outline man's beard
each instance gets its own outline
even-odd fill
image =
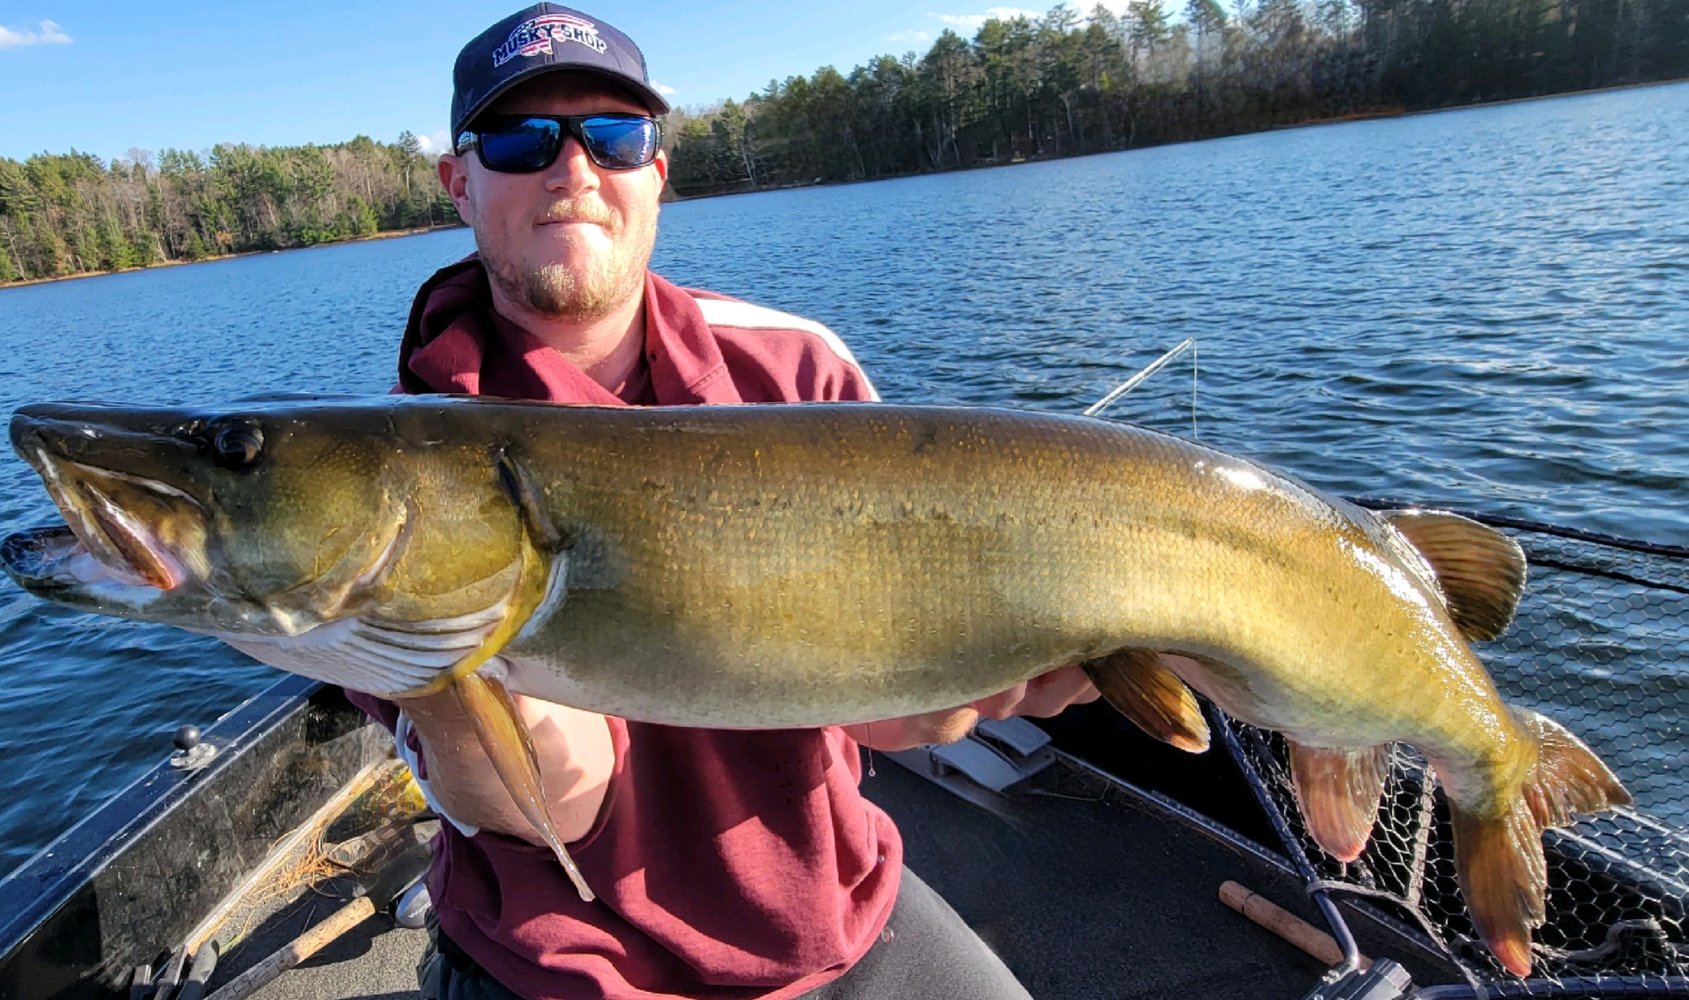
[[[608,256],[595,259],[578,272],[556,262],[528,268],[478,241],[480,255],[492,280],[509,298],[521,302],[540,316],[578,321],[597,319],[613,312],[641,293],[656,234],[656,219],[653,213],[614,236]]]

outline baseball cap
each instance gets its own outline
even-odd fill
[[[487,105],[517,84],[541,73],[566,70],[600,74],[630,89],[657,115],[668,113],[669,105],[650,84],[643,54],[629,37],[611,26],[578,11],[543,1],[503,18],[470,41],[459,54],[454,67],[451,115],[453,141]]]

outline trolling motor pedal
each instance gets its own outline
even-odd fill
[[[1412,1000],[1415,994],[1411,977],[1403,967],[1388,959],[1376,959],[1367,970],[1353,969],[1332,981],[1323,983],[1305,996],[1302,1000]]]

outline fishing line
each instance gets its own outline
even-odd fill
[[[1192,438],[1200,442],[1200,436],[1197,424],[1198,349],[1193,338],[1189,338],[1184,342],[1191,345],[1192,385],[1190,396],[1191,408]]]
[[[1191,401],[1193,436],[1196,432],[1196,400],[1197,360],[1194,338],[1187,337],[1136,374],[1127,379],[1082,413],[1086,416],[1099,416],[1102,411],[1188,349],[1192,351],[1192,384]]]

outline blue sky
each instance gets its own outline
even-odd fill
[[[519,0],[413,0],[404,4],[358,0],[245,3],[223,0],[64,2],[60,0],[0,0],[0,155],[20,159],[37,152],[85,151],[109,160],[139,149],[207,149],[218,141],[278,145],[338,142],[362,133],[389,142],[405,129],[443,143],[450,96],[450,66],[463,42],[519,6]],[[760,90],[772,79],[807,74],[828,63],[845,72],[879,54],[923,53],[947,26],[970,38],[988,13],[1038,13],[1045,9],[989,6],[992,0],[936,0],[925,6],[887,0],[816,4],[796,0],[583,2],[585,11],[624,30],[643,47],[653,79],[677,106],[701,106]]]

